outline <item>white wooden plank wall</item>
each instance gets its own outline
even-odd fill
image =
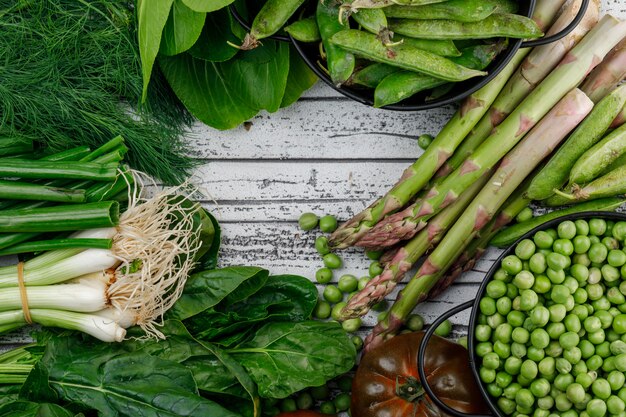
[[[383,194],[397,180],[404,168],[412,163],[423,152],[417,145],[417,136],[426,133],[435,135],[454,112],[453,106],[421,112],[396,112],[373,109],[345,98],[320,82],[304,95],[298,103],[272,114],[262,113],[251,120],[249,130],[243,126],[222,133],[199,123],[187,135],[194,148],[194,156],[203,162],[193,177],[209,197],[203,203],[221,221],[223,236],[220,265],[256,265],[269,269],[273,274],[292,273],[314,279],[315,271],[323,265],[313,245],[317,233],[301,233],[296,221],[302,212],[312,211],[320,215],[332,214],[345,221]],[[447,291],[437,299],[421,304],[416,311],[423,315],[428,323],[454,305],[473,298],[480,282],[499,252],[491,248],[473,270],[465,274]],[[343,269],[336,271],[334,281],[343,274],[367,275],[368,261],[360,250],[349,250],[341,253],[345,265]],[[603,0],[603,10],[626,20],[626,0]],[[26,331],[4,337],[0,342],[8,346],[30,340]],[[456,332],[463,332],[470,313],[466,312],[452,319]],[[371,314],[364,319],[365,326],[372,326],[377,319]],[[395,300],[396,290],[388,299]]]

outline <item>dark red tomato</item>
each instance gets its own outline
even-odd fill
[[[449,415],[436,406],[425,393],[420,383],[417,367],[417,354],[424,332],[397,335],[369,352],[362,358],[353,381],[352,390],[351,415],[357,417],[448,417]],[[426,352],[425,369],[429,383],[433,390],[444,403],[461,412],[479,414],[488,414],[488,409],[477,387],[469,366],[467,350],[459,345],[433,335]]]
[[[282,413],[275,417],[334,417],[334,415],[324,414],[308,410],[298,410],[298,411]]]

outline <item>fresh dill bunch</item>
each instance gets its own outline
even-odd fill
[[[147,102],[141,105],[142,83],[141,63],[136,33],[137,25],[133,10],[126,1],[108,0],[0,0],[0,136],[36,141],[51,151],[58,151],[79,145],[97,146],[118,135],[123,136],[130,150],[126,158],[131,166],[169,183],[178,183],[185,178],[194,161],[187,150],[182,136],[192,123],[192,118],[175,96],[162,75],[155,68]]]

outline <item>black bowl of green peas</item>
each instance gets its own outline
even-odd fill
[[[542,37],[541,29],[531,20],[536,0],[444,0],[432,1],[410,0],[268,0],[250,25],[240,16],[233,4],[230,9],[234,16],[249,32],[255,45],[262,37],[291,42],[306,63],[320,79],[340,93],[363,104],[386,109],[411,111],[429,109],[459,101],[483,87],[501,72],[513,58],[520,47],[536,46],[557,40],[569,33],[583,17],[589,0],[584,0],[579,13],[571,24],[558,33],[547,37]],[[526,43],[523,39],[536,39]]]
[[[586,212],[554,219],[527,233],[501,255],[487,274],[475,299],[452,310],[433,324],[433,328],[447,318],[469,307],[473,307],[469,327],[468,344],[472,371],[492,412],[501,417],[515,415],[545,417],[556,415],[563,417],[599,417],[626,414],[626,215],[618,213]],[[450,415],[460,415],[450,410]]]

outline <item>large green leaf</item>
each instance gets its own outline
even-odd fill
[[[221,417],[234,417],[238,416],[216,403],[200,396],[191,371],[177,362],[149,355],[144,352],[126,352],[124,346],[94,342],[81,342],[77,337],[63,337],[50,339],[42,363],[49,372],[49,383],[64,401],[84,404],[98,411],[101,415],[122,416],[160,417],[185,415]]]
[[[240,98],[232,85],[225,80],[224,73],[232,70],[226,61],[225,65],[194,58],[188,52],[171,57],[159,57],[159,63],[165,76],[176,95],[190,112],[201,121],[210,126],[223,130],[235,127],[255,115],[258,110]]]
[[[189,51],[190,54],[196,58],[214,62],[221,62],[226,61],[232,58],[240,51],[226,42],[230,42],[236,45],[240,43],[239,38],[235,35],[231,29],[231,22],[232,18],[227,9],[222,9],[207,14],[205,23],[201,33],[197,41]]]
[[[265,284],[269,275],[269,271],[256,267],[228,267],[223,269],[203,271],[192,275],[188,278],[182,295],[168,313],[168,317],[183,320],[200,313],[209,308],[213,307],[229,296],[240,299],[255,292]]]
[[[355,348],[340,325],[335,322],[308,321],[299,323],[287,322],[268,323],[258,330],[254,338],[237,348],[228,351],[232,357],[244,366],[257,384],[260,396],[270,398],[283,398],[307,387],[322,385],[331,379],[348,371],[354,366],[356,354]]]
[[[162,33],[167,21],[174,0],[137,0],[138,30],[138,37],[139,47],[142,65],[143,83],[143,89],[142,100],[145,101],[147,96],[147,90],[152,72],[152,68],[160,47]]]
[[[159,53],[170,56],[181,53],[191,48],[197,41],[203,29],[206,13],[198,12],[192,10],[184,4],[182,0],[174,0],[173,6],[163,31],[162,36]]]
[[[199,253],[198,265],[194,271],[208,270],[216,268],[218,259],[221,242],[221,228],[218,222],[215,218],[209,211],[203,209],[199,212],[202,219],[203,228],[201,235],[203,244],[198,253]]]
[[[303,93],[310,88],[317,82],[318,78],[299,55],[296,49],[292,46],[290,49],[290,61],[289,72],[285,92],[281,103],[281,107],[286,107],[297,101]]]
[[[0,417],[75,417],[76,414],[65,409],[58,405],[46,403],[39,403],[24,401],[17,401],[0,406]]]
[[[193,10],[200,12],[212,12],[222,8],[232,3],[234,0],[183,0],[186,5]]]

